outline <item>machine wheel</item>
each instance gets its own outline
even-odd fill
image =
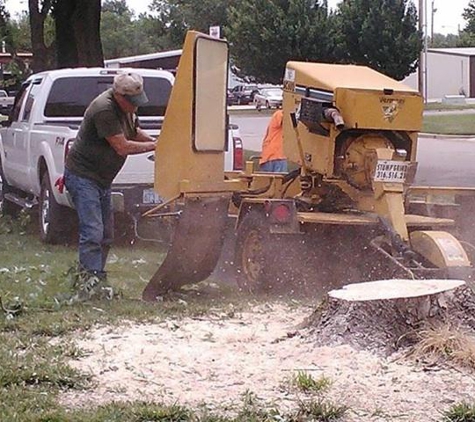
[[[265,217],[258,211],[252,210],[245,216],[238,229],[235,254],[235,259],[237,270],[237,281],[240,288],[251,293],[256,293],[268,290],[271,286],[270,285],[268,266],[271,241],[271,237]]]
[[[19,205],[7,200],[3,197],[8,193],[12,193],[16,190],[11,186],[9,185],[5,178],[3,174],[3,170],[1,160],[0,161],[0,182],[1,186],[0,201],[0,209],[2,214],[10,216],[14,218],[18,217],[18,216],[22,209]]]
[[[41,181],[41,189],[39,199],[39,222],[40,238],[44,243],[53,244],[64,243],[70,240],[74,229],[76,225],[76,216],[72,210],[57,203],[52,190],[48,172],[44,172]]]

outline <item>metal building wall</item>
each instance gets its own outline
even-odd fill
[[[475,61],[473,66],[471,64],[475,55],[447,51],[448,49],[444,49],[444,51],[438,51],[434,49],[427,52],[427,98],[429,101],[434,100],[441,100],[448,95],[464,95],[467,97],[475,97],[475,80],[475,74],[471,78],[471,73],[475,72]],[[418,89],[418,73],[416,72],[403,80],[404,83],[414,88]]]

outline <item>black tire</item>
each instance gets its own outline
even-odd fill
[[[235,249],[235,260],[237,272],[237,282],[239,287],[243,290],[250,293],[257,293],[269,290],[272,287],[271,282],[271,275],[269,270],[271,255],[270,245],[271,239],[271,235],[264,215],[259,210],[251,210],[243,219],[238,228]]]
[[[75,212],[69,208],[58,204],[54,196],[48,172],[44,172],[41,181],[41,189],[39,199],[39,208],[38,212],[40,237],[43,242],[49,244],[54,244],[67,243],[72,240],[72,236],[77,226],[77,218]]]
[[[0,210],[2,215],[9,216],[14,218],[18,217],[18,216],[22,209],[19,205],[5,199],[5,194],[14,193],[15,189],[9,185],[5,178],[3,173],[2,163],[0,159],[0,182],[1,186],[0,199]]]
[[[272,292],[278,294],[304,294],[310,290],[312,294],[329,290],[319,279],[324,278],[328,273],[322,264],[322,253],[318,250],[313,250],[307,237],[303,234],[274,234],[270,232],[268,221],[261,210],[253,209],[243,219],[238,229],[235,248],[236,279],[239,287],[244,291],[252,293]]]

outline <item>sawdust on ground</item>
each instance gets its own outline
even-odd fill
[[[456,368],[421,365],[398,356],[383,357],[345,345],[317,347],[309,330],[297,328],[314,310],[308,306],[273,302],[244,312],[216,311],[200,318],[170,319],[154,324],[138,324],[126,323],[119,327],[102,327],[80,335],[74,340],[86,353],[84,357],[71,361],[71,365],[93,375],[96,385],[93,391],[75,391],[64,394],[61,399],[62,403],[70,407],[98,405],[113,401],[152,401],[157,403],[186,405],[196,408],[203,405],[217,413],[224,413],[241,408],[243,394],[253,393],[265,403],[284,412],[294,409],[305,396],[290,386],[289,380],[300,371],[305,371],[315,379],[325,376],[333,381],[330,390],[325,393],[326,400],[350,407],[344,421],[436,421],[441,419],[441,412],[462,401],[471,402],[475,396],[475,378],[473,373]]]

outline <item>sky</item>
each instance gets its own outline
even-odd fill
[[[469,0],[423,0],[423,4],[426,5],[427,18],[427,28],[429,36],[432,28],[431,16],[434,15],[433,28],[435,33],[447,34],[452,33],[456,34],[459,28],[463,29],[465,25],[462,15],[464,9],[468,6]],[[5,0],[6,9],[13,15],[27,9],[27,0]],[[126,0],[130,8],[135,11],[137,15],[143,12],[147,12],[151,0]],[[329,7],[334,7],[342,0],[328,0]],[[417,8],[419,4],[419,0],[413,0]]]

